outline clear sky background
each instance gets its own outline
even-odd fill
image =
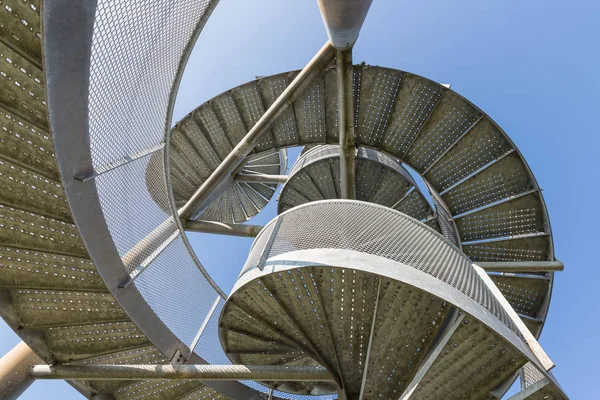
[[[421,75],[442,83],[452,84],[452,89],[469,99],[491,116],[509,135],[524,155],[543,190],[553,228],[556,256],[565,263],[565,271],[557,273],[549,315],[540,342],[557,366],[553,372],[571,399],[599,399],[597,381],[600,376],[598,334],[600,322],[596,249],[599,245],[597,200],[600,196],[597,181],[600,140],[597,119],[600,113],[600,1],[516,0],[491,1],[471,0],[375,0],[354,51],[354,61],[400,69]],[[174,117],[177,121],[198,105],[227,89],[260,76],[302,68],[327,39],[316,0],[221,0],[200,37],[188,64],[177,101]],[[225,292],[230,290],[246,258],[251,240],[192,233],[190,237],[199,258]],[[65,382],[35,382],[21,399],[81,399],[80,395]],[[19,342],[18,337],[4,324],[0,324],[0,353],[4,354]],[[275,215],[275,206],[271,204],[252,223],[264,224]]]

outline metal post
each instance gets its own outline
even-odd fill
[[[354,124],[355,112],[354,114],[353,82],[352,49],[342,51],[337,50],[337,80],[338,120],[340,155],[340,167],[341,191],[342,199],[356,199],[355,169],[355,160],[356,156]]]
[[[494,283],[486,272],[476,264],[473,264],[473,268],[499,302],[520,332],[524,340],[539,362],[545,369],[547,371],[553,368],[554,364],[525,324],[520,317]]]
[[[207,221],[197,221],[191,220],[184,224],[186,231],[216,234],[245,237],[256,237],[263,228],[263,226],[257,225],[235,224],[228,224],[219,222]]]
[[[172,218],[168,218],[125,254],[123,255],[122,260],[127,271],[131,271],[143,264],[148,264],[146,260],[170,243],[170,240],[177,231],[177,227],[176,223]]]
[[[501,272],[524,273],[538,272],[561,271],[565,268],[561,261],[555,260],[557,261],[506,261],[484,262],[476,262],[477,265],[486,271],[493,272]]]
[[[289,177],[285,175],[279,175],[257,174],[239,174],[234,177],[235,181],[244,182],[255,182],[268,183],[275,184],[286,183]]]
[[[0,359],[0,398],[7,400],[17,399],[31,384],[34,380],[29,376],[30,366],[44,362],[23,342],[21,342]]]
[[[267,365],[255,366],[233,365],[96,365],[36,365],[31,368],[31,376],[37,379],[64,379],[87,380],[161,380],[165,379],[180,380],[223,380],[227,381],[242,380],[275,381],[305,381],[334,382],[333,378],[326,368],[320,366],[284,365]]]
[[[430,352],[425,357],[413,378],[400,397],[399,400],[408,400],[421,382],[444,348],[456,330],[464,320],[466,314],[463,314],[457,317],[457,313],[456,309],[453,309],[446,318],[447,324],[443,329],[443,333],[437,337],[435,342],[430,348]]]
[[[335,50],[328,41],[270,107],[248,133],[235,147],[196,191],[182,208],[178,212],[180,217],[185,221],[189,220],[196,210],[203,207],[215,187],[232,174],[244,159],[256,146],[265,130],[287,109],[312,81],[333,59],[335,55]]]
[[[334,46],[338,49],[343,50],[352,46],[357,39],[362,26],[373,0],[318,0],[319,7],[329,36]]]

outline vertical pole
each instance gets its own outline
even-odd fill
[[[354,107],[353,84],[352,48],[342,51],[337,50],[336,58],[337,62],[337,83],[338,105],[338,120],[340,155],[341,194],[343,199],[356,199],[355,170],[355,160],[356,156],[354,124],[355,112]]]
[[[43,364],[43,361],[23,342],[21,342],[0,359],[0,398],[7,400],[17,399],[31,384],[35,380],[30,377],[30,366],[38,364]]]

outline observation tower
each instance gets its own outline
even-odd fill
[[[554,363],[537,342],[548,314],[555,272],[564,269],[554,253],[550,223],[541,191],[524,158],[505,132],[480,108],[447,87],[410,72],[352,62],[352,50],[372,2],[368,0],[318,0],[329,39],[303,69],[260,78],[235,87],[198,106],[173,126],[171,116],[177,89],[191,49],[218,2],[214,0],[144,1],[2,0],[0,8],[0,311],[4,320],[24,341],[0,360],[0,398],[16,399],[34,379],[65,379],[87,398],[101,400],[142,399],[346,399],[501,399],[518,378],[522,391],[510,399],[568,399],[551,372]],[[231,293],[224,293],[211,279],[187,240],[186,231],[256,237]],[[248,224],[268,203],[277,201],[277,216],[265,226]],[[288,171],[288,148],[304,147]]]

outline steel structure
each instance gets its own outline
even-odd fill
[[[3,0],[0,9],[0,312],[6,322],[24,341],[0,361],[0,398],[16,398],[35,379],[66,379],[86,397],[98,399],[258,399],[265,398],[382,399],[501,398],[520,374],[522,391],[514,399],[567,399],[550,371],[554,365],[538,343],[550,303],[554,273],[564,268],[554,255],[550,225],[540,189],[524,159],[506,134],[480,109],[445,86],[407,72],[352,63],[352,49],[372,1],[364,0],[318,1],[330,39],[303,70],[264,77],[232,89],[199,106],[171,129],[171,114],[179,80],[196,39],[218,1],[212,0],[129,2],[118,0]],[[257,238],[230,296],[223,293],[207,274],[187,241],[185,230]],[[245,224],[270,201],[280,184],[278,216],[265,227]],[[307,148],[286,176],[287,149],[296,145]]]

